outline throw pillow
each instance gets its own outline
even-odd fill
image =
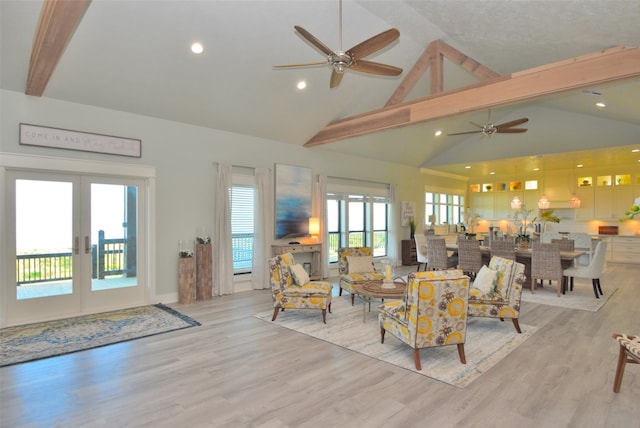
[[[480,290],[484,295],[488,295],[495,291],[497,284],[497,277],[498,271],[490,268],[485,265],[483,265],[479,272],[478,272],[474,281],[473,282],[473,287]]]
[[[301,286],[306,284],[310,282],[309,276],[302,265],[298,264],[290,265],[289,268],[291,275],[295,285]]]
[[[349,273],[367,273],[374,272],[373,264],[372,260],[372,256],[347,256],[348,268]]]

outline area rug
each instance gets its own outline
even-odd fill
[[[597,299],[593,291],[591,280],[574,279],[574,290],[558,297],[555,284],[549,285],[547,281],[542,288],[538,285],[534,294],[528,289],[524,289],[522,295],[522,300],[525,302],[535,303],[565,308],[595,312],[599,311],[606,303],[613,294],[617,291],[619,286],[616,284],[601,284],[604,294]]]
[[[460,363],[456,346],[449,346],[425,349],[421,350],[422,371],[416,370],[411,348],[390,334],[385,335],[385,344],[380,344],[380,333],[376,310],[372,304],[371,312],[366,312],[366,322],[363,322],[363,310],[357,299],[355,307],[350,305],[350,297],[335,297],[332,304],[332,313],[327,313],[327,323],[323,325],[320,310],[288,310],[279,314],[275,322],[271,322],[272,311],[254,315],[276,326],[287,328],[328,342],[446,383],[461,388],[465,387],[500,361],[535,333],[538,328],[521,324],[522,334],[517,333],[511,321],[501,322],[497,319],[481,318],[471,318],[468,323],[465,350],[467,364]]]
[[[162,304],[157,304],[102,313],[0,329],[0,367],[42,359],[136,339],[200,325],[200,323]]]

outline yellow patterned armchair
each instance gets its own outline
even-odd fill
[[[270,278],[274,308],[272,320],[274,322],[280,310],[291,309],[321,309],[322,313],[323,322],[326,323],[326,316],[327,308],[331,313],[332,288],[334,284],[324,281],[309,281],[308,277],[300,265],[295,263],[293,255],[289,253],[284,253],[269,260]]]
[[[490,259],[489,267],[484,266],[477,275],[470,289],[469,306],[469,316],[500,318],[503,322],[505,318],[512,319],[516,332],[521,333],[518,319],[520,310],[522,290],[522,286],[526,279],[524,273],[526,268],[523,264],[504,258],[495,256]]]
[[[462,270],[445,270],[441,271],[428,271],[409,273],[406,297],[401,301],[384,302],[380,307],[379,320],[381,336],[381,340],[383,344],[386,330],[414,349],[415,368],[421,371],[421,365],[419,349],[424,348],[452,345],[457,345],[459,357],[462,364],[466,364],[466,358],[464,352],[464,345],[466,336],[469,284],[469,277],[463,274]]]
[[[354,304],[355,291],[354,285],[360,283],[375,280],[384,280],[384,275],[375,271],[373,263],[373,252],[371,247],[342,247],[338,249],[338,269],[340,277],[339,286],[339,294],[341,297],[343,289],[347,291],[351,294],[351,303]]]

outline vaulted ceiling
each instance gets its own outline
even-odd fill
[[[330,90],[328,66],[275,70],[273,65],[322,61],[324,57],[294,30],[294,25],[302,26],[330,48],[339,50],[339,0],[255,1],[130,1],[92,0],[85,11],[41,96],[234,132],[302,146],[332,122],[384,107],[432,41],[441,40],[502,76],[618,46],[640,46],[640,1],[563,0],[523,1],[496,0],[422,1],[343,0],[342,39],[346,49],[393,26],[400,31],[400,39],[367,59],[404,68],[404,73],[397,77],[383,77],[347,71],[339,87]],[[514,162],[499,161],[506,158],[543,159],[545,167],[566,168],[589,156],[594,163],[636,163],[640,155],[629,155],[629,148],[640,147],[640,79],[635,78],[589,86],[561,93],[493,107],[490,116],[495,124],[527,116],[526,133],[513,134],[445,136],[449,133],[476,129],[468,122],[487,123],[486,108],[308,148],[356,155],[463,175],[475,175],[480,171],[513,169]],[[25,93],[33,42],[43,2],[2,0],[0,4],[1,34],[1,88]],[[454,63],[445,60],[443,88],[446,92],[479,82],[478,77]],[[407,102],[430,95],[430,72],[421,75],[403,100]],[[195,56],[188,49],[195,40],[204,44],[204,53]],[[295,88],[299,79],[308,82],[305,90]],[[607,103],[605,109],[594,106],[597,100]],[[475,166],[470,170],[462,168],[467,164]]]

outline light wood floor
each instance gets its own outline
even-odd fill
[[[640,366],[628,364],[619,395],[612,392],[618,345],[611,337],[612,332],[640,333],[640,267],[610,265],[601,282],[606,294],[607,284],[618,282],[622,286],[598,313],[524,303],[520,323],[539,326],[539,331],[505,359],[463,390],[254,318],[253,314],[272,309],[269,291],[251,291],[196,304],[172,306],[202,322],[202,326],[74,354],[0,369],[0,427],[99,426],[298,427],[637,427],[640,420]],[[576,280],[576,286],[591,287],[590,282]],[[428,351],[422,351],[422,359],[428,358]]]

